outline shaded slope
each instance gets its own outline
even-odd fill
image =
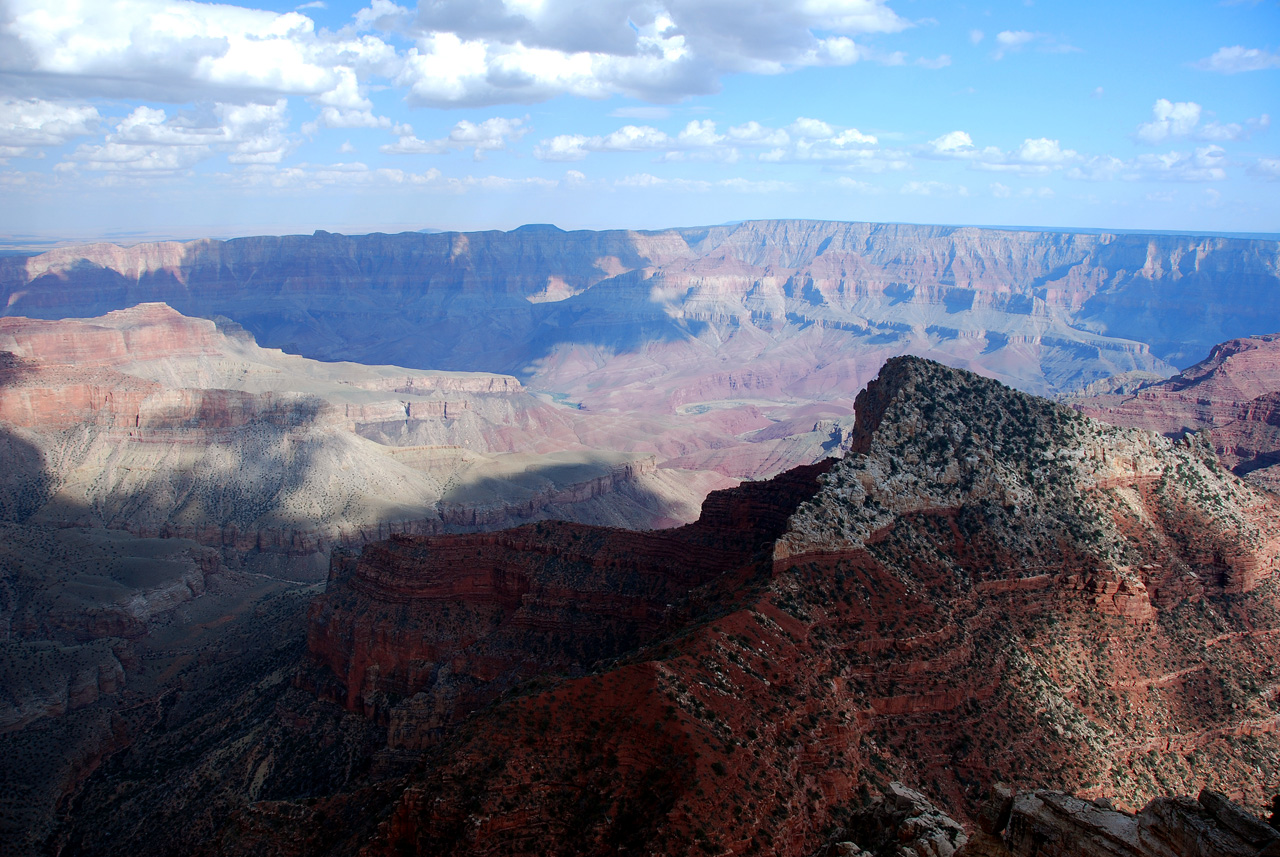
[[[402,854],[812,853],[874,793],[894,780],[912,784],[960,819],[973,819],[994,780],[1142,803],[1157,794],[1194,792],[1204,782],[1256,809],[1279,785],[1268,772],[1280,771],[1280,591],[1275,567],[1280,526],[1272,499],[1229,474],[1198,438],[1175,442],[1133,429],[1114,429],[971,374],[912,358],[892,360],[860,400],[854,450],[820,479],[818,491],[792,514],[768,561],[740,566],[729,542],[697,540],[675,554],[660,546],[672,536],[614,535],[565,525],[377,546],[358,562],[340,560],[331,590],[311,615],[311,659],[340,681],[343,703],[381,718],[378,693],[428,703],[442,673],[487,680],[498,698],[454,696],[478,707],[469,718],[402,718],[387,738],[397,749],[372,754],[326,788],[302,785],[297,774],[323,751],[304,745],[319,712],[297,695],[261,727],[273,746],[296,748],[296,756],[256,760],[254,793],[240,786],[250,750],[207,737],[205,755],[169,762],[171,782],[208,783],[216,770],[235,772],[198,811],[200,838],[154,824],[81,853],[124,853],[145,843],[148,852]],[[618,635],[576,591],[592,592],[615,571],[625,579],[695,586],[668,608],[664,588],[642,588],[666,613],[625,612],[639,633]],[[499,618],[462,649],[432,650],[432,631],[481,615]],[[103,823],[121,832],[111,778],[92,786],[99,799],[77,825]],[[542,658],[551,672],[512,687],[510,665]],[[152,812],[177,818],[197,805],[162,797]],[[769,496],[764,483],[715,497]],[[576,544],[594,538],[599,549],[580,556]],[[655,573],[639,571],[654,556],[663,558]]]

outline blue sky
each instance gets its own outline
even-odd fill
[[[654,228],[772,217],[1028,226],[1280,232],[1280,75],[1280,2],[932,2],[924,0],[468,0],[223,4],[161,0],[0,0],[0,238],[135,239],[291,232],[510,228],[528,222],[551,222],[565,228]]]

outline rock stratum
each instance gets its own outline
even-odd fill
[[[102,243],[0,261],[0,292],[5,314],[47,318],[98,314],[160,300],[188,315],[232,317],[266,345],[318,359],[511,374],[592,410],[669,412],[723,402],[770,411],[809,401],[850,401],[887,357],[909,352],[982,373],[1035,393],[1063,391],[1125,371],[1173,372],[1225,339],[1280,328],[1280,241],[1162,234],[1100,234],[811,221],[752,221],[736,225],[659,231],[565,232],[550,226],[528,226],[508,232],[290,236],[116,246]]]
[[[123,528],[139,535],[189,538],[239,556],[273,555],[297,570],[326,563],[329,547],[383,538],[394,532],[439,532],[461,528],[492,528],[523,520],[556,517],[640,527],[676,524],[693,517],[706,491],[820,457],[842,437],[838,422],[778,425],[762,417],[726,420],[719,414],[671,418],[664,422],[588,414],[531,393],[511,376],[318,362],[259,347],[236,324],[184,317],[163,304],[147,304],[94,319],[64,320],[0,319],[0,439],[8,466],[0,481],[0,513],[15,523]],[[730,467],[677,460],[699,450],[716,451],[738,463]],[[774,427],[768,436],[739,438],[737,433],[762,426]]]
[[[1174,440],[1135,429],[1110,427],[982,377],[915,358],[895,358],[859,398],[851,452],[815,479],[810,471],[713,495],[700,523],[671,533],[633,534],[551,521],[497,534],[405,537],[336,559],[329,589],[310,609],[307,654],[294,682],[262,685],[167,727],[91,777],[60,835],[68,853],[483,854],[851,854],[915,843],[935,854],[1060,853],[1017,849],[1022,830],[1040,847],[1102,807],[1123,815],[1164,794],[1221,793],[1256,813],[1279,791],[1280,515],[1272,498],[1229,473],[1200,435]],[[978,841],[993,782],[1011,784],[1009,821],[997,840]],[[1200,808],[1173,804],[1168,818],[1190,831],[1195,817],[1224,818],[1201,799]]]
[[[1110,385],[1121,389],[1067,397],[1063,400],[1081,412],[1113,424],[1140,427],[1172,436],[1191,430],[1206,429],[1223,463],[1237,474],[1274,491],[1280,488],[1280,399],[1280,334],[1266,334],[1231,340],[1214,346],[1207,358],[1166,380],[1142,379],[1130,388],[1123,377]]]

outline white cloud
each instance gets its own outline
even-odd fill
[[[466,120],[458,121],[447,137],[431,140],[422,140],[414,136],[410,127],[404,126],[399,129],[402,133],[397,143],[380,146],[380,151],[389,154],[442,154],[453,150],[472,149],[473,155],[477,160],[483,157],[483,153],[506,149],[509,143],[524,136],[529,130],[525,125],[527,118],[509,118],[495,117],[476,123]]]
[[[940,69],[951,65],[952,60],[949,55],[944,54],[934,59],[918,58],[915,62],[916,65],[929,69],[934,70]]]
[[[1221,48],[1212,55],[1196,63],[1195,67],[1205,70],[1228,74],[1280,68],[1280,55],[1256,48],[1247,49],[1239,45]]]
[[[0,154],[7,157],[20,156],[42,156],[41,148],[63,145],[78,137],[95,133],[101,118],[95,108],[87,105],[53,102],[36,99],[20,99],[0,98]]]
[[[1161,142],[1169,137],[1187,137],[1199,122],[1201,113],[1201,106],[1193,102],[1181,102],[1173,103],[1166,99],[1158,99],[1153,108],[1153,121],[1139,125],[1137,135],[1142,141],[1154,144]]]
[[[835,186],[848,190],[863,194],[875,194],[881,192],[881,188],[864,181],[859,180],[844,176],[838,176],[834,182]]]
[[[1159,154],[1144,154],[1126,162],[1113,156],[1096,156],[1085,159],[1066,173],[1067,178],[1090,181],[1110,181],[1114,180],[1137,181],[1169,181],[1188,182],[1219,181],[1227,178],[1226,168],[1227,162],[1225,151],[1219,146],[1211,144],[1188,152],[1173,151]]]
[[[1211,142],[1228,142],[1247,138],[1253,131],[1269,127],[1270,119],[1267,114],[1248,120],[1244,126],[1237,123],[1224,124],[1214,121],[1201,125],[1202,106],[1194,102],[1172,102],[1166,99],[1159,99],[1154,104],[1152,121],[1140,124],[1135,135],[1141,141],[1155,146],[1171,138],[1188,138]]]
[[[979,29],[972,29],[969,33],[969,39],[972,44],[976,45],[982,42],[985,36],[984,32]]]
[[[283,95],[304,95],[322,99],[341,95],[348,99],[357,73],[394,59],[394,49],[374,37],[343,38],[329,34],[317,35],[312,19],[298,12],[283,13],[185,0],[114,0],[110,3],[69,0],[51,9],[43,0],[8,0],[0,10],[0,72],[10,72],[7,83],[20,90],[38,90],[44,94],[158,99],[180,103],[199,101],[245,102]]]
[[[1037,38],[1037,34],[1026,31],[1002,31],[996,35],[997,48],[993,55],[995,59],[1001,59],[1008,52],[1020,50],[1026,45]]]
[[[1019,52],[1028,47],[1034,45],[1040,52],[1057,53],[1075,52],[1080,49],[1046,34],[1021,30],[1015,31],[1006,30],[997,34],[995,38],[997,46],[992,53],[992,58],[996,60],[1003,59],[1007,54]]]
[[[1280,158],[1259,158],[1255,163],[1249,167],[1248,172],[1251,175],[1272,180],[1280,180]]]
[[[356,27],[361,30],[367,30],[374,29],[384,31],[390,31],[398,29],[409,23],[412,19],[414,14],[412,10],[398,5],[388,0],[372,0],[369,7],[359,10],[354,17]]]
[[[713,182],[704,180],[670,179],[658,177],[648,173],[641,173],[624,177],[613,182],[615,187],[626,189],[660,189],[672,191],[697,192],[707,192],[717,188],[740,193],[766,193],[793,192],[799,189],[790,182],[772,180],[756,181],[740,178],[731,178]]]
[[[904,62],[900,54],[876,54],[853,40],[863,34],[897,32],[910,25],[879,0],[786,0],[765,4],[740,4],[717,0],[669,0],[662,4],[639,4],[622,0],[602,0],[587,4],[565,0],[494,0],[483,4],[466,0],[441,0],[421,5],[412,32],[417,39],[397,80],[410,88],[412,102],[421,105],[527,103],[565,93],[598,99],[615,93],[659,102],[717,90],[721,76],[731,73],[775,74],[811,65],[848,65],[868,58],[889,64]]]
[[[588,138],[581,135],[559,135],[542,141],[534,148],[534,154],[536,158],[549,161],[578,161],[584,159],[588,153],[586,146]]]
[[[334,187],[371,190],[381,192],[400,190],[408,192],[429,191],[453,194],[465,194],[473,191],[516,192],[523,190],[547,190],[559,186],[559,182],[538,177],[514,178],[493,175],[483,176],[446,177],[435,168],[418,173],[395,169],[371,169],[362,162],[323,165],[307,164],[284,168],[261,167],[248,169],[222,177],[228,182],[241,187],[274,190],[316,191]]]
[[[1067,171],[1067,176],[1072,179],[1088,181],[1110,181],[1125,177],[1129,166],[1121,159],[1108,155],[1086,157],[1080,164]]]
[[[276,164],[294,145],[287,135],[287,100],[279,99],[273,104],[214,104],[211,114],[181,114],[170,118],[163,109],[140,106],[119,122],[112,133],[107,134],[102,144],[82,144],[58,166],[59,170],[85,169],[97,171],[146,172],[174,172],[184,170],[220,151],[226,153],[230,164]]]
[[[790,137],[785,130],[768,128],[753,120],[740,125],[729,128],[727,134],[728,138],[736,144],[746,146],[767,146],[771,147],[784,146],[791,142]]]
[[[966,132],[957,130],[945,134],[929,142],[935,154],[944,155],[958,154],[968,152],[975,149],[971,136]]]
[[[534,149],[535,158],[551,161],[580,161],[591,152],[636,152],[657,151],[666,152],[669,160],[680,160],[672,154],[701,150],[721,150],[712,160],[736,160],[736,152],[722,147],[730,138],[717,132],[715,122],[708,120],[692,120],[674,137],[652,126],[627,125],[605,136],[561,135],[541,141]]]
[[[1133,161],[1140,178],[1166,179],[1180,181],[1217,181],[1227,178],[1224,166],[1226,162],[1225,153],[1221,146],[1211,145],[1197,148],[1190,153],[1172,152],[1165,154],[1149,154],[1141,155]]]
[[[725,74],[777,74],[812,65],[847,65],[867,59],[891,65],[907,62],[904,53],[874,51],[856,40],[869,34],[894,33],[912,26],[880,0],[783,0],[742,5],[725,0],[599,0],[586,4],[573,0],[434,0],[413,10],[390,0],[371,0],[341,30],[320,29],[304,11],[325,7],[314,1],[287,13],[193,0],[67,0],[49,8],[44,0],[7,0],[0,4],[0,73],[13,94],[50,100],[116,97],[183,104],[263,102],[282,96],[304,96],[321,111],[308,128],[387,127],[366,96],[371,87],[390,82],[405,88],[411,105],[448,106],[537,102],[563,94],[593,98],[622,95],[654,102],[669,102],[717,90]],[[915,60],[924,67],[941,67],[949,60],[945,56]],[[666,118],[630,108],[630,119]],[[410,42],[408,50],[397,50],[396,41]]]
[[[1076,151],[1062,148],[1059,141],[1046,138],[1026,138],[1015,151],[1007,152],[993,146],[977,148],[968,132],[956,130],[936,138],[916,152],[919,157],[942,160],[964,160],[974,169],[998,172],[1007,172],[1025,175],[1045,174],[1080,160],[1080,156]]]
[[[1034,139],[1027,138],[1011,156],[1011,160],[1017,163],[1032,164],[1060,164],[1076,160],[1077,154],[1074,150],[1062,150],[1059,141],[1041,137]]]

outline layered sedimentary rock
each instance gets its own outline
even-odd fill
[[[748,568],[784,529],[789,516],[817,487],[816,478],[831,462],[791,471],[769,481],[711,494],[697,523],[659,533],[640,533],[550,521],[498,533],[431,537],[400,536],[367,548],[358,556],[335,553],[326,593],[311,606],[307,646],[317,667],[310,678],[322,695],[391,726],[390,745],[420,747],[472,711],[524,680],[547,673],[582,674],[599,662],[635,650],[673,622],[672,607],[695,588],[730,572]]]
[[[235,323],[188,318],[161,304],[145,304],[95,319],[54,321],[0,318],[0,440],[9,467],[0,476],[0,511],[7,520],[122,528],[141,535],[186,537],[239,554],[271,553],[300,568],[322,558],[334,543],[358,543],[392,534],[509,525],[518,520],[565,517],[636,526],[668,525],[692,518],[705,491],[733,483],[733,478],[689,462],[660,468],[669,455],[725,445],[743,425],[688,418],[685,428],[599,417],[531,395],[513,376],[321,363],[259,347]],[[738,474],[750,476],[813,459],[830,439],[805,427],[769,436],[764,445],[788,444],[787,453]]]
[[[641,401],[652,409],[744,398],[768,402],[852,397],[886,357],[910,351],[978,370],[1032,391],[1053,391],[1129,370],[1161,371],[1187,364],[1224,339],[1280,328],[1275,241],[1170,235],[1054,233],[970,228],[797,221],[755,221],[731,226],[649,232],[564,232],[551,227],[526,227],[509,232],[345,236],[328,234],[140,245],[95,245],[0,262],[0,293],[8,314],[52,318],[125,308],[141,301],[165,301],[188,315],[227,315],[248,328],[265,344],[322,359],[512,373],[599,411]]]
[[[1207,444],[1102,425],[1068,409],[924,360],[891,360],[859,402],[851,453],[826,473],[770,545],[773,562],[709,575],[656,626],[620,645],[640,648],[594,662],[577,651],[621,637],[592,613],[595,599],[566,597],[549,611],[532,581],[576,579],[587,593],[615,555],[604,540],[586,557],[574,552],[573,528],[552,530],[539,553],[536,528],[493,535],[483,542],[406,540],[376,548],[337,574],[311,621],[312,656],[338,678],[344,705],[379,716],[378,693],[422,694],[426,717],[389,717],[393,745],[428,747],[422,769],[366,805],[393,806],[359,841],[366,854],[690,853],[809,855],[830,842],[822,831],[849,820],[859,794],[874,794],[895,780],[914,784],[961,821],[977,818],[992,781],[1142,802],[1168,790],[1191,792],[1205,781],[1255,809],[1279,784],[1258,773],[1280,770],[1278,519],[1273,501],[1224,470]],[[514,660],[545,657],[551,672],[512,690],[445,732],[447,706],[477,706],[492,697],[451,694],[442,672],[504,688]],[[260,838],[292,812],[280,803],[243,829]],[[441,650],[435,640],[454,638],[453,622],[470,629],[469,651]],[[710,556],[689,549],[684,580],[693,585]],[[315,834],[305,847],[340,851],[356,844]],[[627,556],[643,557],[660,542],[650,534],[627,546]],[[547,643],[571,619],[574,652]],[[326,806],[349,814],[351,796],[334,795]]]
[[[1004,810],[1005,819],[997,828],[1010,857],[1206,857],[1267,857],[1280,853],[1280,831],[1213,790],[1203,788],[1198,797],[1156,797],[1136,814],[1115,809],[1108,800],[1082,800],[1069,794],[1035,791],[1010,797]]]
[[[1266,334],[1231,340],[1214,346],[1207,358],[1165,381],[1149,381],[1134,389],[1073,396],[1064,400],[1082,412],[1113,424],[1140,427],[1176,437],[1187,430],[1208,429],[1214,447],[1225,465],[1235,472],[1273,490],[1280,488],[1280,472],[1272,470],[1280,460],[1280,335]]]

